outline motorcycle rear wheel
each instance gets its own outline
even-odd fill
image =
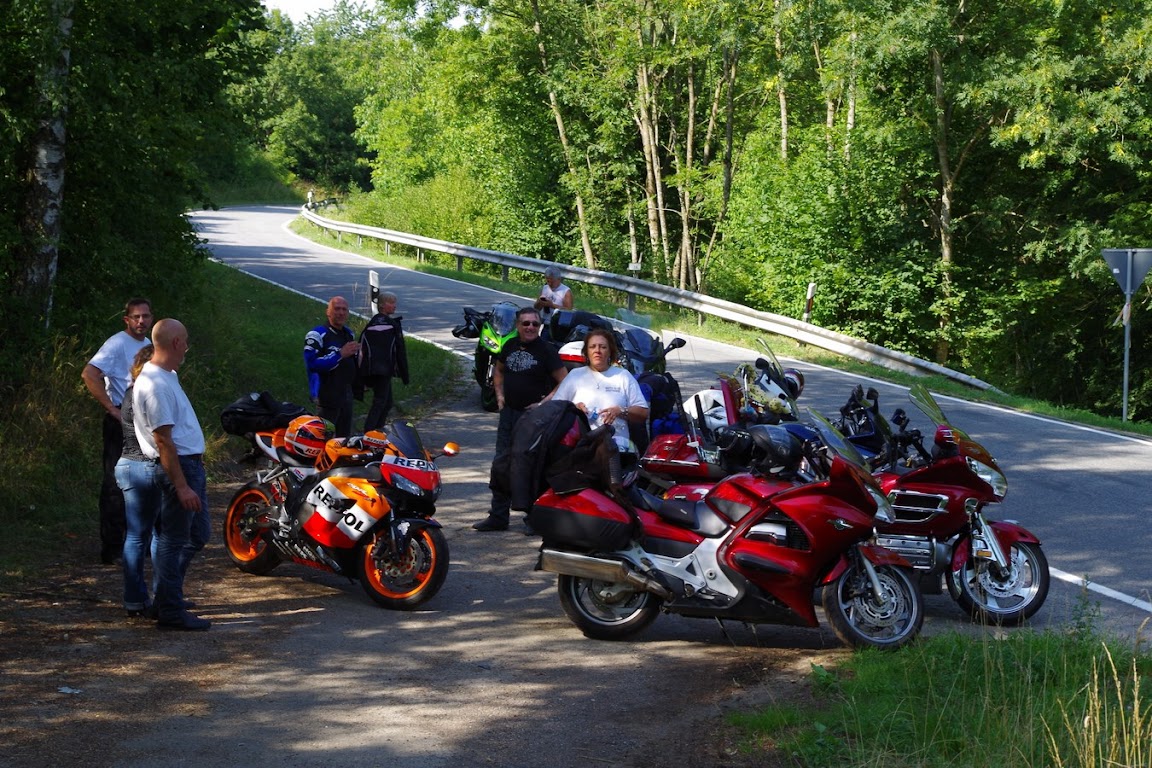
[[[854,648],[874,647],[880,649],[896,649],[910,642],[920,631],[924,618],[924,600],[916,584],[906,569],[889,566],[876,566],[883,599],[877,604],[867,572],[862,567],[856,566],[846,570],[836,581],[822,590],[822,603],[830,624],[841,641]]]
[[[1003,577],[998,576],[991,561],[969,557],[961,571],[947,570],[947,581],[950,595],[975,621],[1000,625],[1021,623],[1036,613],[1046,600],[1050,584],[1049,566],[1039,545],[1027,542],[1015,542],[1008,553],[1011,566],[1010,573]]]
[[[223,537],[228,554],[235,565],[243,572],[259,575],[267,574],[282,561],[270,540],[271,536],[270,525],[276,525],[276,521],[269,518],[275,508],[271,492],[267,485],[252,480],[235,494],[227,509],[223,526]]]
[[[434,597],[445,581],[449,566],[449,550],[447,540],[439,528],[421,527],[412,534],[406,549],[397,557],[390,552],[390,531],[386,528],[379,528],[367,537],[358,554],[359,581],[366,594],[381,606],[395,610],[412,610]]]
[[[654,621],[658,615],[660,606],[659,599],[652,593],[634,590],[622,584],[560,574],[558,581],[560,603],[566,615],[582,632],[586,637],[603,640],[617,640],[638,633]]]

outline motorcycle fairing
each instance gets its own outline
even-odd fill
[[[297,516],[304,531],[320,545],[340,549],[352,548],[391,508],[375,487],[366,468],[348,468],[331,472],[313,485],[300,505]]]

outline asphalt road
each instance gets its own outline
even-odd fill
[[[216,615],[211,633],[258,637],[261,657],[230,669],[227,683],[204,694],[205,704],[187,716],[142,725],[138,738],[125,744],[118,765],[136,765],[159,744],[180,745],[164,756],[166,766],[320,766],[358,764],[378,766],[554,766],[711,765],[706,757],[685,749],[696,728],[721,711],[738,683],[754,683],[771,666],[797,678],[839,645],[830,630],[733,625],[663,616],[632,643],[587,641],[564,617],[556,596],[554,575],[532,571],[538,541],[515,532],[477,533],[469,527],[486,513],[486,484],[496,419],[481,411],[473,388],[465,397],[419,425],[429,445],[456,440],[462,455],[441,461],[445,489],[437,512],[451,544],[452,567],[442,592],[417,613],[390,612],[374,607],[355,584],[295,566],[283,566],[268,578],[251,577],[254,590],[271,581],[298,584],[300,597],[283,610]],[[1053,567],[1147,602],[1149,486],[1152,444],[948,399],[941,404],[954,420],[991,449],[1006,470],[1011,488],[1002,517],[1015,518],[1040,536]],[[409,333],[470,353],[468,346],[450,337],[462,304],[482,305],[504,297],[497,292],[386,266],[299,239],[284,228],[296,211],[290,208],[248,208],[195,214],[193,218],[221,261],[319,299],[342,293],[362,312],[367,309],[367,269],[375,268],[398,295]],[[752,357],[749,352],[693,338],[671,365],[686,392],[707,386],[712,376]],[[857,377],[805,364],[806,401],[828,412],[837,409]],[[1054,580],[1051,597],[1032,625],[1064,627],[1084,605],[1077,586]],[[1133,635],[1150,611],[1090,592],[1105,629]],[[946,597],[929,598],[926,633],[972,628]],[[906,397],[901,389],[878,384],[886,413]],[[790,693],[778,686],[760,693],[765,700],[786,700]],[[299,318],[302,336],[314,318]]]

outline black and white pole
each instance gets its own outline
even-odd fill
[[[803,322],[808,323],[810,322],[814,300],[814,296],[816,289],[816,282],[809,282],[806,295],[806,303],[802,318]]]
[[[1139,288],[1152,265],[1152,249],[1103,249],[1102,254],[1109,265],[1112,273],[1125,295],[1125,304],[1120,317],[1125,328],[1124,353],[1122,421],[1126,421],[1128,408],[1131,318],[1131,303],[1133,294]]]

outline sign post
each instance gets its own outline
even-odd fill
[[[1127,414],[1129,387],[1130,333],[1131,300],[1133,295],[1143,282],[1144,278],[1152,267],[1152,249],[1103,249],[1102,254],[1109,265],[1112,273],[1125,295],[1125,304],[1121,316],[1125,328],[1122,421],[1127,421]]]

